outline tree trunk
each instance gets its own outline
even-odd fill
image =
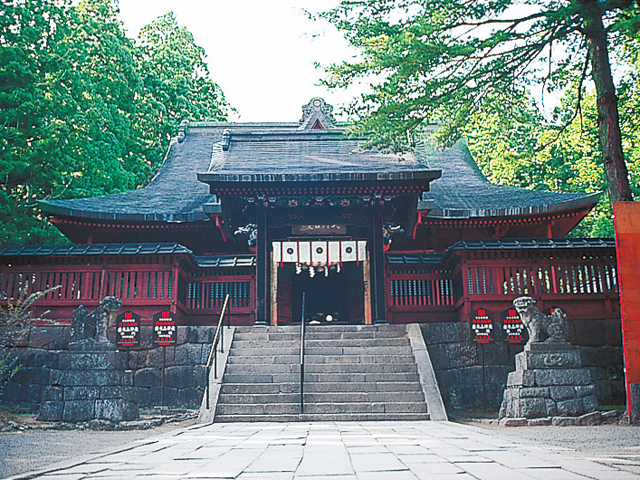
[[[611,69],[607,44],[607,34],[604,28],[601,9],[598,0],[582,0],[582,12],[585,24],[587,42],[589,46],[592,78],[596,85],[599,139],[603,157],[603,163],[611,201],[629,201],[633,200],[628,178],[628,173],[623,154],[617,100]]]

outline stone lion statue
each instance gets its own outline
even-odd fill
[[[566,314],[561,309],[557,309],[548,317],[536,307],[536,302],[532,297],[524,296],[515,299],[513,303],[523,323],[526,327],[529,333],[529,338],[528,344],[536,342],[568,342],[569,330]]]
[[[122,306],[122,301],[116,297],[110,296],[103,298],[99,305],[94,311],[89,314],[83,305],[74,310],[72,320],[70,336],[70,343],[77,343],[83,341],[92,341],[105,344],[109,342],[107,334],[109,327],[113,325],[118,312]]]

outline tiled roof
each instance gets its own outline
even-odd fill
[[[93,256],[100,255],[149,255],[192,254],[191,250],[177,243],[111,243],[107,244],[89,244],[67,245],[51,245],[39,246],[35,245],[13,246],[8,246],[0,247],[0,256],[78,256],[89,255]]]
[[[328,181],[366,181],[432,178],[437,175],[412,153],[398,154],[381,152],[374,149],[363,149],[363,140],[347,137],[341,129],[287,131],[266,129],[251,131],[226,131],[224,141],[213,145],[209,170],[199,175],[201,181],[240,182]]]
[[[540,239],[528,239],[506,239],[466,240],[460,241],[449,247],[447,251],[468,250],[514,250],[567,249],[615,248],[615,239],[584,238]]]
[[[594,205],[600,194],[561,193],[500,186],[489,183],[476,166],[464,141],[442,151],[420,143],[413,153],[395,154],[363,149],[361,140],[347,137],[326,118],[322,105],[314,109],[316,99],[312,99],[302,120],[296,123],[191,123],[184,141],[173,140],[164,162],[155,178],[145,188],[106,196],[80,199],[39,201],[40,208],[50,214],[81,218],[122,221],[167,222],[208,222],[207,213],[221,213],[220,202],[205,183],[264,182],[289,182],[293,181],[328,182],[342,181],[361,182],[407,180],[426,184],[442,172],[442,177],[431,183],[429,192],[424,193],[417,208],[428,212],[427,218],[445,218],[456,219],[520,215],[564,210]],[[308,130],[311,118],[326,119],[324,130]]]
[[[428,218],[446,218],[457,219],[473,217],[483,217],[506,216],[541,213],[594,205],[600,199],[600,194],[566,193],[526,189],[492,184],[485,178],[474,161],[465,141],[461,140],[451,148],[440,150],[428,144],[422,145],[424,160],[430,168],[443,170],[442,177],[431,184],[430,191],[424,193],[418,208],[427,210],[431,209],[428,214]]]
[[[209,255],[196,257],[196,261],[199,267],[206,268],[221,268],[244,267],[256,267],[256,260],[255,255],[247,254],[241,254],[239,255]]]

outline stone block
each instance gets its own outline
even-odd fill
[[[547,426],[551,425],[552,421],[552,417],[544,417],[540,418],[537,418],[528,420],[528,426],[534,427],[539,426]]]
[[[549,398],[550,394],[549,387],[525,387],[520,389],[520,397],[530,397]]]
[[[87,401],[75,400],[73,401],[64,402],[62,417],[63,421],[75,423],[76,422],[83,422],[88,421],[94,418],[95,408],[95,401]]]
[[[203,392],[196,388],[186,388],[184,389],[179,389],[177,395],[178,405],[185,408],[199,408],[202,400]]]
[[[99,398],[100,388],[96,386],[83,386],[79,387],[64,387],[64,401],[66,402],[78,400],[87,401],[91,400],[95,400]]]
[[[565,400],[556,402],[558,416],[576,416],[584,414],[584,407],[583,402],[579,399],[569,399]]]
[[[552,425],[555,426],[578,426],[579,424],[579,419],[576,417],[563,417],[559,416],[557,417],[553,417],[552,421]]]
[[[542,352],[526,350],[516,356],[516,370],[550,369],[557,368],[581,368],[581,360],[579,351],[575,349],[573,350],[549,351]]]
[[[545,399],[547,414],[549,417],[553,417],[557,415],[558,414],[556,402],[550,399]]]
[[[602,414],[598,411],[593,411],[595,412],[588,413],[581,416],[579,418],[580,425],[585,426],[589,426],[598,425],[602,423]]]
[[[42,401],[59,402],[63,402],[63,391],[62,387],[50,386],[45,388],[42,394]]]
[[[536,379],[534,371],[526,371],[521,370],[517,371],[508,373],[507,382],[507,386],[515,386],[534,387],[536,384]]]
[[[539,352],[545,353],[546,352],[550,352],[571,351],[577,348],[569,342],[534,342],[525,345],[524,351]]]
[[[68,370],[62,372],[59,384],[65,386],[90,386],[115,385],[119,384],[119,377],[118,372],[109,370],[75,371]]]
[[[95,418],[116,423],[123,421],[129,421],[137,419],[139,415],[138,406],[137,404],[121,399],[108,399],[104,400],[97,400],[95,406]]]
[[[43,326],[31,328],[29,334],[29,346],[35,348],[41,348],[51,350],[61,350],[67,348],[69,340],[69,333],[70,327],[66,326]]]
[[[134,385],[137,387],[141,387],[145,388],[157,386],[161,385],[161,370],[154,368],[145,368],[135,372]]]
[[[193,367],[187,366],[177,366],[175,367],[169,367],[165,369],[165,386],[175,388],[187,388],[193,386]]]
[[[598,403],[597,399],[595,395],[589,395],[582,398],[581,399],[583,406],[583,412],[589,413],[594,411],[598,409]]]
[[[526,418],[502,418],[499,423],[500,426],[509,427],[516,427],[527,426],[527,422],[528,423]]]
[[[576,398],[575,387],[571,386],[553,386],[549,387],[550,398],[557,402],[560,401]]]
[[[543,417],[547,416],[547,408],[546,403],[544,398],[521,398],[519,402],[519,417],[532,418]]]
[[[587,385],[591,383],[590,374],[588,370],[584,369],[553,369],[541,370],[534,370],[535,376],[535,382],[537,386],[548,386]]]
[[[64,405],[62,401],[43,401],[40,406],[40,407],[37,419],[43,421],[62,421],[63,405]]]
[[[100,387],[98,399],[119,399],[124,398],[124,392],[125,388],[121,386],[109,386],[105,387]]]
[[[595,395],[596,391],[595,386],[593,385],[585,385],[583,386],[576,386],[575,388],[576,396],[579,398],[585,397],[591,395]]]
[[[187,365],[192,366],[201,363],[202,359],[202,344],[185,343],[187,344],[178,345],[175,349],[175,365]]]
[[[151,367],[160,368],[164,366],[170,366],[175,365],[175,346],[170,346],[168,347],[158,347],[148,350],[147,357],[147,366]]]
[[[478,356],[478,345],[471,343],[460,343],[458,344],[448,344],[446,345],[448,364],[449,368],[456,368],[476,366],[480,364]]]
[[[116,365],[116,352],[92,352],[70,351],[60,353],[60,369],[65,370],[105,370],[122,369],[125,365]]]
[[[134,370],[138,370],[144,368],[147,364],[147,358],[148,350],[133,350],[129,352],[129,368]]]

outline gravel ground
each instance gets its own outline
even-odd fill
[[[152,437],[157,436],[174,429],[187,427],[194,424],[196,420],[188,420],[177,423],[172,423],[146,430],[120,431],[60,430],[29,429],[22,431],[6,432],[0,433],[0,478],[6,478],[18,474],[42,469],[50,465],[79,457],[110,452],[120,447]]]

